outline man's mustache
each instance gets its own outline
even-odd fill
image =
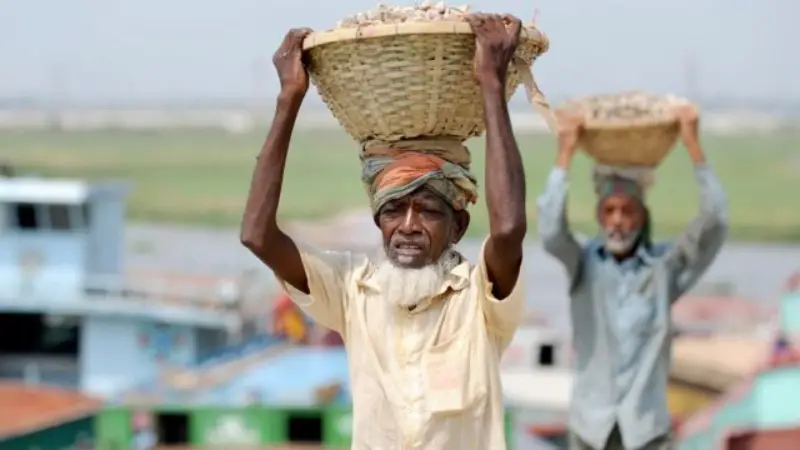
[[[626,231],[619,229],[606,229],[605,234],[609,237],[623,239],[627,238],[634,234],[636,232],[632,231],[626,232]]]

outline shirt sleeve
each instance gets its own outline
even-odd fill
[[[537,207],[538,211],[537,220],[539,234],[545,250],[564,264],[571,283],[575,281],[580,271],[582,247],[575,238],[569,227],[566,212],[566,204],[568,185],[567,174],[563,169],[554,168],[549,175],[544,193],[537,199]]]
[[[490,281],[485,261],[485,252],[486,240],[481,247],[479,264],[473,271],[471,278],[473,287],[475,291],[489,331],[496,335],[502,342],[503,349],[507,346],[516,330],[522,321],[525,310],[525,299],[523,291],[523,284],[524,272],[521,268],[516,284],[509,295],[503,299],[496,298],[493,293],[493,283]]]
[[[675,275],[674,281],[676,289],[673,301],[692,288],[713,262],[721,249],[728,232],[728,221],[727,200],[723,189],[713,171],[705,165],[700,165],[695,167],[695,177],[699,186],[699,213],[682,234],[677,237],[673,244],[667,252],[668,264],[673,268]]]
[[[302,249],[298,247],[308,282],[309,294],[305,294],[280,278],[277,279],[291,299],[296,304],[315,321],[328,328],[343,334],[345,327],[347,304],[347,286],[352,275],[353,267],[353,255],[348,252],[316,251],[308,249]]]

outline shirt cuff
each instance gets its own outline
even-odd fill
[[[701,163],[694,166],[694,172],[696,181],[700,183],[704,183],[715,178],[715,174],[711,168],[707,163]]]
[[[551,171],[548,178],[548,183],[552,183],[565,182],[567,181],[568,174],[565,169],[558,167],[554,167]]]
[[[561,189],[566,187],[568,180],[568,172],[562,168],[556,167],[551,170],[551,171],[548,177],[547,182],[547,190]]]

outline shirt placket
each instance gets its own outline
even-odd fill
[[[628,288],[625,273],[615,262],[607,261],[604,268],[609,281],[605,288],[609,299],[603,303],[607,306],[606,317],[611,325],[608,329],[610,344],[608,357],[613,397],[617,403],[625,393],[625,386],[621,386],[621,361],[624,357],[625,338],[622,334],[621,320],[625,320],[620,313],[625,305],[625,299],[628,293]]]
[[[623,327],[621,325],[620,321],[625,319],[624,315],[618,313],[624,310],[629,289],[626,274],[618,268],[617,270],[616,302],[617,308],[617,312],[614,316],[616,325],[617,344],[618,353],[626,352],[625,343],[626,337],[621,335]],[[618,357],[613,359],[614,363],[614,378],[616,401],[619,402],[621,401],[625,391],[625,387],[623,384],[622,370],[621,366],[622,362],[628,356],[623,353],[618,355]]]
[[[420,447],[424,424],[425,398],[423,372],[421,357],[422,335],[416,327],[419,318],[411,313],[404,312],[400,314],[400,325],[397,329],[399,333],[398,340],[397,362],[402,375],[403,397],[405,401],[403,414],[404,420],[404,433],[403,440],[405,449],[414,449]]]
[[[623,330],[625,330],[624,321],[629,319],[627,314],[620,314],[620,312],[625,311],[628,306],[632,292],[633,284],[636,274],[632,267],[628,266],[615,267],[617,284],[615,292],[617,311],[614,315],[615,319],[615,326],[617,338],[617,357],[613,359],[614,363],[614,377],[616,400],[619,403],[627,392],[629,381],[625,379],[623,371],[623,365],[627,364],[632,355],[626,354],[631,351],[631,344],[630,339],[635,339],[635,336],[627,336],[623,335]]]

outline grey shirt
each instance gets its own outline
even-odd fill
[[[580,244],[570,231],[566,217],[567,179],[565,171],[557,168],[550,173],[544,194],[539,198],[538,227],[546,251],[562,262],[568,273],[576,370],[570,415],[570,427],[583,441],[597,449],[602,449],[615,424],[619,426],[625,448],[635,449],[670,431],[671,422],[666,403],[666,391],[671,355],[670,328],[670,308],[672,303],[692,287],[713,261],[721,248],[727,232],[727,210],[724,192],[713,172],[707,166],[696,166],[695,174],[700,194],[700,212],[683,233],[672,242],[639,247],[633,257],[619,263],[605,253],[601,238]]]

